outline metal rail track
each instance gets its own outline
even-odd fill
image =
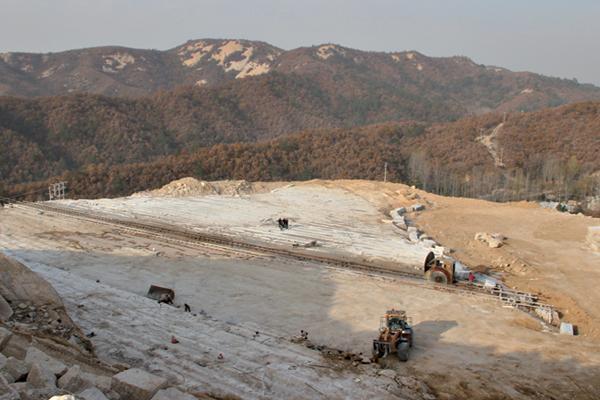
[[[270,245],[213,233],[203,232],[197,232],[171,225],[137,221],[113,216],[96,212],[77,210],[54,204],[23,202],[18,205],[44,211],[51,212],[92,222],[116,226],[126,230],[161,238],[195,244],[211,244],[231,248],[236,248],[264,254],[279,256],[300,261],[314,262],[331,266],[352,270],[370,275],[393,278],[412,285],[452,293],[475,296],[498,301],[517,308],[521,307],[529,311],[540,307],[554,310],[553,306],[539,302],[536,296],[530,293],[501,288],[487,288],[483,285],[461,282],[454,285],[439,285],[425,280],[422,274],[401,269],[387,267],[367,262],[339,257],[333,257],[301,250],[297,248],[291,249],[282,246]],[[404,265],[405,268],[415,268],[414,266]]]

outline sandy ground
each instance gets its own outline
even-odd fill
[[[599,398],[600,354],[593,336],[568,337],[542,331],[540,323],[526,314],[478,299],[404,285],[391,279],[377,278],[312,264],[286,260],[214,246],[184,246],[126,234],[114,228],[17,208],[0,210],[0,248],[48,279],[62,296],[74,320],[86,331],[94,331],[98,355],[108,361],[142,365],[182,385],[215,393],[232,393],[247,398],[347,398],[421,396],[417,391],[401,392],[395,382],[387,382],[370,367],[349,368],[324,360],[319,353],[289,342],[289,338],[305,328],[315,343],[355,352],[369,353],[370,342],[377,332],[379,316],[389,307],[405,308],[414,320],[416,339],[409,363],[386,362],[401,375],[423,379],[438,398],[575,398],[590,399]],[[380,221],[392,207],[418,201],[426,205],[426,211],[411,217],[436,239],[457,249],[455,254],[469,260],[469,254],[488,256],[492,249],[477,249],[466,229],[474,228],[456,216],[464,236],[465,249],[438,235],[444,210],[458,212],[458,206],[399,185],[381,187],[377,183],[341,181],[332,183],[314,182],[295,186],[292,196],[282,196],[280,192],[256,194],[258,223],[252,230],[252,218],[244,221],[240,235],[262,234],[267,238],[282,232],[269,232],[259,221],[295,209],[307,229],[314,229],[309,214],[318,222],[328,200],[353,209],[329,215],[339,225],[345,223],[353,235],[378,235],[384,246],[394,229]],[[190,304],[197,317],[147,300],[143,296],[151,283],[174,287],[178,302]],[[191,204],[200,209],[207,206],[216,220],[221,211],[205,198],[182,203],[180,211]],[[513,250],[517,235],[487,224],[485,230],[501,231],[510,238],[504,251]],[[510,210],[532,211],[538,219],[547,217],[535,208],[512,204]],[[124,207],[128,200],[112,200],[125,212],[141,212],[139,207]],[[228,213],[222,216],[225,228],[239,228],[239,219],[228,225]],[[305,197],[311,201],[295,201],[289,209],[280,202]],[[337,250],[350,252],[352,241],[343,243]],[[492,212],[496,204],[486,207],[484,202],[479,213]],[[171,335],[179,337],[181,346],[168,343]],[[229,199],[244,204],[255,197]],[[225,361],[215,359],[219,351],[225,353]],[[261,331],[260,340],[251,337],[256,330]],[[108,201],[99,201],[100,207],[107,207]],[[511,272],[510,279],[523,276]],[[465,205],[464,213],[474,209]],[[248,213],[244,207],[238,214]]]
[[[600,303],[600,292],[596,290],[600,277],[600,253],[594,251],[586,239],[589,227],[600,226],[600,219],[578,215],[573,215],[542,208],[535,203],[522,202],[512,203],[496,203],[472,199],[437,196],[405,185],[379,182],[342,180],[306,183],[347,190],[371,202],[383,213],[400,206],[406,206],[418,202],[426,205],[425,212],[411,213],[410,218],[413,223],[446,248],[452,250],[452,256],[471,267],[498,274],[511,286],[522,290],[540,293],[545,300],[560,308],[566,321],[578,325],[580,334],[600,341],[600,310],[596,305]],[[509,238],[503,247],[495,249],[473,239],[477,232],[500,233]]]

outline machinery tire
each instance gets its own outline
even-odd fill
[[[409,353],[410,344],[406,342],[400,342],[397,348],[397,351],[398,357],[401,362],[405,362],[408,361]]]
[[[448,279],[447,275],[443,272],[439,270],[431,270],[429,274],[429,280],[439,284],[448,284]]]
[[[383,358],[385,355],[385,350],[382,348],[378,348],[377,350],[375,349],[374,348],[372,352],[373,356],[373,357],[378,358],[376,359]]]

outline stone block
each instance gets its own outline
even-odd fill
[[[175,388],[167,388],[169,389],[164,389],[157,392],[156,395],[150,400],[198,400],[193,396],[183,392]]]
[[[0,327],[0,351],[4,350],[5,347],[11,338],[12,336],[12,332],[11,332],[7,329],[3,327]]]
[[[20,396],[18,391],[14,388],[9,383],[1,374],[0,376],[0,399],[5,400],[16,400],[20,399]]]
[[[70,392],[77,392],[86,388],[83,379],[83,374],[81,370],[79,365],[74,365],[68,369],[66,373],[58,379],[58,387],[62,389],[66,390]]]
[[[9,303],[0,295],[0,321],[5,322],[3,321],[7,321],[13,314],[13,311]],[[1,345],[0,348],[1,350]]]
[[[10,383],[21,380],[25,379],[29,371],[29,368],[25,362],[17,359],[13,357],[8,357],[6,361],[5,367],[0,371],[9,382]]]
[[[83,400],[108,400],[108,399],[104,394],[102,391],[95,387],[92,387],[85,390],[78,394],[78,398],[79,397]]]
[[[58,380],[58,387],[67,391],[75,393],[93,387],[97,388],[104,392],[107,392],[111,390],[111,379],[110,377],[83,372],[79,365],[74,365],[68,369],[66,373]]]
[[[562,322],[561,321],[559,330],[560,334],[573,336],[575,333],[574,327],[572,324],[564,322]]]
[[[112,377],[112,389],[121,395],[121,400],[149,400],[155,395],[157,391],[166,387],[167,383],[166,379],[149,373],[137,368],[133,368],[122,372]]]
[[[425,206],[421,204],[415,204],[411,206],[412,211],[421,211],[425,209]]]
[[[46,370],[51,371],[54,375],[59,376],[63,375],[67,370],[67,366],[63,363],[46,354],[40,350],[34,347],[29,347],[26,354],[25,361],[29,366],[37,364]]]
[[[87,387],[95,387],[99,389],[105,393],[109,392],[111,389],[111,377],[99,375],[88,373],[83,373],[83,380]]]
[[[49,388],[56,388],[56,377],[54,373],[46,368],[34,363],[31,368],[27,377],[27,382],[31,387],[40,389]]]

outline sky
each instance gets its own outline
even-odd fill
[[[0,0],[0,51],[49,52],[103,45],[118,45],[140,48],[169,49],[190,39],[211,38],[235,38],[264,41],[284,49],[328,43],[334,43],[363,50],[380,51],[415,50],[430,56],[464,55],[481,64],[501,66],[518,71],[525,70],[600,85],[600,0],[594,0],[340,0],[92,0]]]

